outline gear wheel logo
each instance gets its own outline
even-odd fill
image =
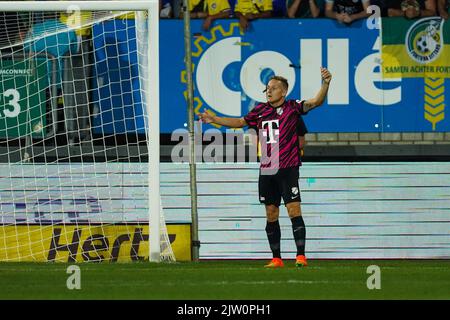
[[[241,37],[243,34],[237,22],[229,23],[228,30],[224,29],[223,25],[215,26],[207,33],[211,35],[208,37],[202,34],[194,40],[192,48],[192,64],[194,87],[194,95],[193,99],[194,109],[194,113],[198,114],[204,107],[208,108],[210,113],[214,114],[221,113],[216,111],[219,106],[209,105],[201,95],[198,89],[198,85],[196,82],[198,66],[203,56],[214,44],[231,37]],[[181,73],[181,82],[187,84],[187,71],[184,69]],[[183,94],[186,101],[188,96],[188,94],[187,87]],[[215,127],[219,128],[222,126],[214,125]]]

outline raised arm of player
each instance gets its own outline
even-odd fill
[[[243,117],[239,118],[235,118],[219,117],[211,114],[205,109],[203,113],[199,113],[199,116],[202,122],[207,123],[212,123],[232,128],[240,128],[244,127],[248,125],[244,118]]]
[[[330,72],[325,68],[321,67],[322,85],[319,91],[314,98],[309,99],[304,101],[303,108],[303,109],[305,113],[323,104],[324,101],[327,95],[329,86],[332,76]]]

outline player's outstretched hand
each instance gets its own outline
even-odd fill
[[[330,72],[325,68],[321,67],[321,76],[323,81],[328,84],[330,83],[332,76]]]
[[[207,111],[205,108],[203,113],[199,113],[199,117],[202,122],[207,124],[210,123],[214,122],[214,119],[212,115],[208,113],[208,109]]]

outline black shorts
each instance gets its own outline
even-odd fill
[[[260,170],[259,183],[259,197],[260,203],[267,205],[274,205],[279,207],[281,202],[282,197],[285,205],[291,202],[301,202],[299,183],[299,167],[293,167],[291,168],[287,168],[279,169],[277,173],[272,175],[263,175]]]

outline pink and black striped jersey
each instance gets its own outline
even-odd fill
[[[257,128],[262,151],[261,164],[261,169],[279,169],[300,166],[301,164],[297,131],[297,124],[300,115],[306,114],[303,109],[303,105],[304,101],[292,100],[286,100],[283,105],[277,108],[272,107],[269,103],[263,103],[259,104],[247,114],[244,118],[249,127]]]

